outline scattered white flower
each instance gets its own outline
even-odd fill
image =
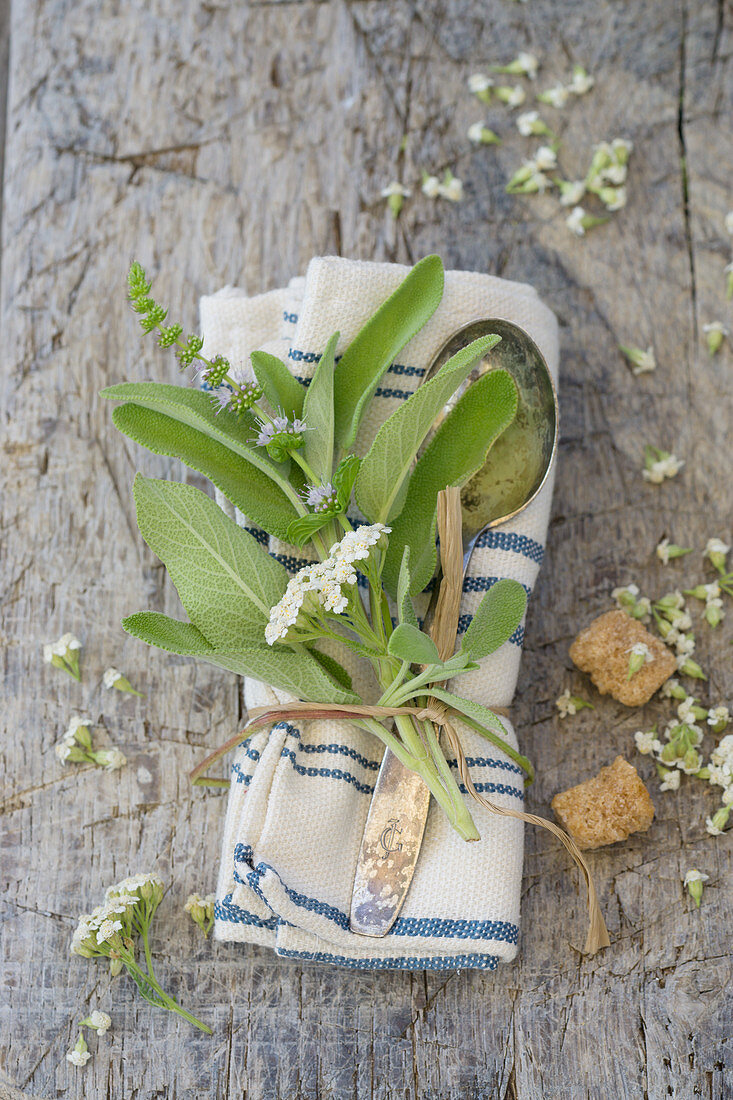
[[[714,732],[721,732],[726,727],[730,720],[730,713],[728,707],[722,704],[711,708],[708,710],[707,724],[714,728],[719,727]]]
[[[560,205],[564,207],[573,206],[577,206],[581,201],[586,191],[585,181],[569,181],[559,180],[558,185],[560,192]]]
[[[550,146],[544,145],[538,148],[534,158],[534,162],[538,171],[542,172],[551,170],[555,168],[557,164],[557,156],[555,151]]]
[[[675,769],[676,770],[665,770],[663,777],[663,781],[660,786],[660,791],[675,790],[679,790],[681,779],[681,774],[679,770]]]
[[[730,815],[730,806],[721,806],[712,817],[708,817],[705,822],[707,831],[709,835],[714,836],[722,835]]]
[[[572,211],[565,220],[565,224],[571,232],[577,236],[584,236],[586,231],[584,222],[587,216],[585,209],[578,204]]]
[[[438,191],[439,196],[451,202],[456,203],[462,201],[464,196],[463,191],[463,185],[461,180],[453,175],[450,170],[446,170],[443,181],[439,186]]]
[[[470,126],[467,132],[468,139],[474,144],[501,144],[501,140],[497,134],[482,122],[476,122]]]
[[[703,884],[709,880],[709,876],[701,872],[697,869],[690,869],[683,877],[683,884],[699,909],[703,891]]]
[[[729,234],[733,235],[733,210],[729,211],[724,218],[724,223],[726,230]]]
[[[125,755],[117,748],[99,750],[94,753],[95,759],[99,766],[103,767],[109,771],[117,770],[123,767],[127,762]]]
[[[531,110],[518,116],[516,122],[517,128],[521,136],[528,137],[542,135],[548,135],[552,136],[552,132],[541,118],[537,110]],[[552,167],[556,162],[556,157]]]
[[[634,643],[627,651],[630,655],[629,659],[627,679],[630,680],[647,663],[653,662],[654,658],[648,646],[644,642]]]
[[[520,85],[516,85],[512,87],[506,86],[500,86],[495,89],[495,94],[497,98],[510,108],[515,108],[523,105],[526,98],[526,94],[524,88]]]
[[[726,558],[731,549],[730,545],[724,542],[720,539],[715,537],[708,540],[704,552],[704,556],[707,557],[719,572],[724,572],[726,565]]]
[[[573,94],[580,96],[585,94],[594,87],[595,81],[593,77],[589,75],[583,67],[579,65],[575,65],[573,71],[573,75],[567,90]]]
[[[80,1022],[80,1026],[87,1026],[93,1028],[100,1037],[110,1030],[112,1022],[111,1018],[108,1014],[98,1010],[94,1010],[89,1016]]]
[[[424,172],[423,174],[422,191],[426,196],[433,199],[437,198],[440,193],[440,189],[441,185],[438,177]]]
[[[595,709],[593,705],[580,697],[572,696],[568,688],[556,699],[555,704],[559,712],[559,717],[564,718],[570,715],[575,715],[577,711],[586,708],[591,709]]]
[[[660,744],[654,731],[637,731],[634,735],[635,744],[639,753],[646,755],[656,751],[656,747]]]
[[[490,91],[494,84],[494,81],[486,75],[481,73],[474,73],[468,77],[468,88],[472,94],[479,95]]]
[[[64,633],[56,643],[48,643],[43,646],[43,654],[44,662],[52,664],[54,667],[62,669],[72,675],[75,679],[80,680],[79,663],[79,652],[81,645],[80,640],[70,633]]]
[[[539,101],[556,108],[563,108],[566,104],[571,91],[560,83],[540,93],[536,97]]]
[[[515,64],[518,66],[518,71],[523,73],[531,79],[535,79],[539,66],[539,62],[535,55],[523,51],[518,54]]]
[[[77,1067],[84,1067],[91,1057],[86,1043],[81,1032],[74,1048],[67,1052],[66,1058],[69,1063]]]
[[[679,460],[675,455],[647,444],[645,448],[645,467],[642,471],[643,479],[652,484],[660,484],[666,479],[670,479],[676,476],[684,464],[684,460]]]
[[[109,667],[103,674],[103,683],[105,688],[110,689],[114,688],[117,681],[123,678],[122,673],[113,667]]]
[[[393,216],[396,218],[400,212],[404,203],[404,199],[410,196],[411,192],[404,185],[397,181],[393,181],[380,191],[382,198],[387,199],[389,208]],[[261,442],[258,437],[258,445],[267,445]],[[286,428],[279,430],[287,430]]]
[[[682,557],[692,552],[691,548],[687,548],[671,543],[667,537],[661,539],[656,548],[656,555],[663,564],[667,564],[672,560]],[[690,628],[687,626],[682,629]],[[684,606],[684,602],[680,606]]]
[[[684,700],[687,696],[685,689],[676,678],[672,677],[665,682],[661,689],[660,695],[665,698],[674,698],[680,700]]]
[[[710,356],[714,356],[719,350],[725,337],[729,336],[730,331],[721,321],[714,321],[702,326],[702,330],[706,337],[707,346]]]

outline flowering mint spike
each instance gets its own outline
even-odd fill
[[[158,345],[163,348],[168,348],[174,345],[178,341],[182,334],[182,326],[178,324],[174,324],[166,327],[161,327],[158,339]]]
[[[252,408],[262,396],[263,392],[260,386],[252,382],[244,382],[235,390],[222,389],[214,395],[214,401],[219,407],[217,412],[221,412],[225,408],[241,417]]]
[[[217,389],[223,384],[230,369],[230,362],[224,357],[218,354],[209,362],[205,362],[199,369],[196,374],[196,380],[198,384],[211,389]]]
[[[329,482],[319,486],[308,486],[304,494],[304,498],[307,505],[317,512],[336,514],[336,511],[341,511],[337,494],[332,484]]]
[[[278,462],[284,462],[293,451],[300,449],[303,445],[303,434],[307,429],[306,423],[297,417],[291,422],[281,411],[270,421],[261,420],[257,422],[260,430],[256,440],[257,445],[265,448],[269,456]]]
[[[177,352],[177,356],[181,369],[185,369],[193,364],[194,360],[198,358],[203,344],[203,339],[196,335],[192,334],[187,339],[185,346],[180,348]]]
[[[140,692],[133,688],[129,681],[115,667],[110,667],[105,672],[103,676],[103,683],[106,689],[112,689],[142,697],[144,693]]]

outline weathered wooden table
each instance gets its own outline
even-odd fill
[[[717,794],[698,781],[685,780],[679,793],[660,794],[651,760],[633,753],[633,732],[667,711],[660,702],[637,714],[596,695],[570,665],[566,651],[575,632],[609,604],[610,588],[634,580],[650,596],[700,580],[706,538],[731,535],[732,347],[709,359],[701,325],[727,316],[723,270],[732,253],[722,220],[733,203],[732,79],[733,17],[726,0],[512,4],[506,0],[315,2],[12,0],[2,263],[2,398],[3,888],[2,1069],[28,1095],[93,1098],[371,1098],[425,1100],[731,1097],[731,843],[704,831]],[[494,974],[355,973],[277,960],[266,950],[204,943],[180,906],[190,890],[213,890],[225,797],[189,787],[185,772],[242,719],[236,678],[148,649],[123,635],[119,619],[144,604],[176,614],[175,593],[136,532],[130,485],[135,470],[180,476],[174,465],[141,452],[115,432],[99,387],[122,378],[175,379],[174,362],[140,337],[124,300],[124,275],[132,256],[155,273],[158,295],[191,328],[198,296],[228,282],[256,291],[280,285],[318,253],[408,261],[437,250],[449,264],[533,282],[561,319],[563,439],[547,560],[532,603],[516,710],[522,743],[539,768],[529,807],[547,815],[552,794],[624,752],[649,780],[658,814],[650,834],[590,855],[613,943],[592,960],[581,957],[584,902],[564,852],[543,833],[528,833],[520,957]],[[583,62],[596,77],[595,91],[551,116],[562,138],[560,158],[567,179],[583,174],[593,142],[621,135],[634,140],[627,209],[581,241],[570,235],[553,198],[506,196],[503,184],[532,146],[514,131],[510,111],[483,107],[466,92],[467,75],[522,48],[542,56],[541,88]],[[125,977],[110,984],[103,967],[67,955],[71,928],[109,882],[140,869],[157,869],[172,886],[158,918],[154,949],[160,975],[215,1031],[210,1039],[143,1003]],[[52,748],[71,713],[88,713],[130,759],[119,774],[60,766]],[[719,630],[698,629],[700,661],[711,675],[701,697],[731,702],[731,613]],[[83,1071],[70,1067],[64,1056],[89,1005],[110,1010],[115,1024]],[[42,664],[41,646],[70,629],[84,641],[82,685]],[[650,487],[639,476],[645,441],[673,450],[687,462],[677,480]],[[454,206],[420,196],[420,172],[448,166],[465,181],[466,201]],[[636,380],[616,349],[620,342],[655,346],[659,370]],[[584,691],[597,708],[561,722],[553,702],[566,685]],[[114,663],[148,693],[143,701],[102,689],[101,672]],[[501,149],[471,148],[465,129],[482,115],[507,137]],[[393,177],[407,181],[415,194],[394,223],[379,192]],[[666,569],[655,560],[654,546],[663,533],[699,552]],[[696,865],[710,876],[699,912],[682,892],[681,874]]]

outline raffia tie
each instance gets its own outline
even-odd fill
[[[501,806],[487,799],[477,791],[472,780],[461,741],[452,719],[461,715],[440,700],[428,698],[425,705],[393,707],[305,702],[295,702],[251,709],[244,730],[234,736],[190,772],[191,782],[228,787],[229,780],[203,779],[204,774],[213,763],[241,742],[244,733],[254,728],[286,720],[351,719],[367,717],[383,721],[401,715],[410,715],[419,721],[428,720],[444,731],[457,760],[459,774],[470,796],[491,814],[514,818],[547,830],[558,838],[580,869],[587,889],[588,925],[584,953],[590,955],[609,945],[610,941],[589,866],[574,840],[559,826],[545,818]],[[450,487],[438,495],[438,525],[441,549],[442,578],[435,616],[430,632],[442,660],[446,660],[454,651],[463,578],[463,559],[460,490]],[[495,713],[507,716],[506,708],[490,707]]]

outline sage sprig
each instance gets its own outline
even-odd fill
[[[252,375],[247,379],[222,356],[204,357],[202,338],[169,321],[167,311],[151,297],[151,284],[139,263],[131,265],[128,297],[145,333],[157,333],[159,346],[173,349],[182,368],[196,367],[202,390],[151,383],[129,383],[108,388],[102,395],[120,402],[112,417],[120,430],[155,453],[176,457],[205,476],[245,515],[268,534],[302,548],[308,562],[293,576],[247,531],[235,524],[208,496],[194,487],[137,476],[134,488],[138,525],[147,543],[166,566],[189,618],[186,623],[150,610],[131,615],[122,622],[128,632],[167,651],[197,657],[234,672],[259,679],[307,701],[345,705],[359,703],[346,668],[333,653],[352,653],[370,664],[380,688],[379,706],[422,706],[432,696],[450,706],[466,723],[513,758],[532,779],[531,765],[508,745],[506,728],[491,710],[440,686],[478,668],[478,661],[504,644],[520,624],[526,605],[525,588],[510,579],[496,583],[482,600],[458,650],[444,661],[420,624],[413,599],[428,583],[436,567],[436,513],[439,493],[448,486],[462,487],[481,468],[491,447],[517,415],[517,390],[508,372],[493,369],[471,384],[444,417],[444,410],[479,361],[500,338],[488,335],[458,352],[388,417],[365,452],[358,447],[359,429],[385,371],[435,311],[443,294],[443,266],[437,255],[419,261],[337,358],[338,332],[327,341],[307,390],[277,357],[261,351],[252,354]],[[390,728],[371,717],[349,719],[379,737],[408,766],[420,774],[461,836],[477,840],[476,828],[431,724],[402,713]],[[351,521],[352,497],[366,522]],[[329,656],[320,648],[329,639]]]

